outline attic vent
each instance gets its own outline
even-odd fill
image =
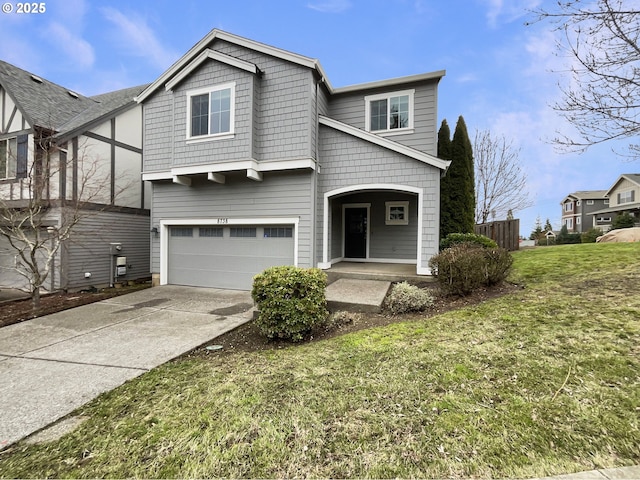
[[[79,99],[79,95],[78,94],[74,92],[69,90],[69,91],[66,92],[72,97],[77,99],[78,97]]]
[[[38,83],[43,83],[43,80],[39,77],[35,75],[32,74],[31,77],[32,80]]]

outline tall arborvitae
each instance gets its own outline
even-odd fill
[[[458,120],[450,146],[451,164],[447,172],[445,182],[446,188],[444,205],[441,200],[441,238],[451,233],[471,233],[474,229],[475,205],[474,167],[472,145],[468,135],[466,125],[461,115]]]
[[[440,189],[440,237],[443,238],[449,233],[448,228],[448,223],[451,201],[451,178],[448,172],[441,178]],[[442,122],[438,135],[437,154],[438,158],[445,160],[451,160],[451,135],[449,126],[445,118]]]

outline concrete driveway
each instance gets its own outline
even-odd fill
[[[249,292],[177,286],[162,286],[144,290],[13,325],[0,329],[0,450],[9,445],[47,426],[104,392],[112,389],[175,357],[203,344],[251,319],[253,314],[253,304]]]

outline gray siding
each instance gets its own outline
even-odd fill
[[[432,155],[437,155],[437,81],[434,80],[426,84],[397,86],[390,89],[381,89],[336,95],[330,99],[329,108],[329,116],[335,119],[361,129],[365,130],[365,96],[402,90],[415,89],[414,100],[414,134],[393,135],[392,140]]]
[[[173,124],[174,120],[173,109],[173,96],[172,92],[167,92],[163,89],[160,89],[146,101],[143,106],[144,131],[143,140],[143,171],[148,172],[167,169],[171,168],[173,153]]]
[[[153,207],[152,225],[157,226],[161,220],[180,219],[213,219],[221,217],[230,218],[291,217],[300,218],[298,228],[299,240],[298,265],[303,266],[312,266],[312,228],[311,221],[313,186],[313,176],[307,172],[284,172],[282,173],[264,174],[263,182],[254,182],[241,175],[229,175],[225,184],[213,184],[204,180],[195,179],[191,187],[159,182],[153,183]],[[160,273],[160,238],[154,238],[152,245],[152,267],[154,273]]]
[[[417,232],[418,226],[417,203],[417,196],[398,192],[381,191],[383,192],[366,192],[336,198],[331,205],[332,212],[331,235],[333,258],[342,257],[343,230],[342,215],[342,205],[347,204],[371,203],[368,229],[369,233],[369,255],[371,259],[394,259],[415,260],[417,255]],[[409,225],[386,225],[386,201],[409,201]]]
[[[423,207],[423,240],[421,256],[423,268],[427,266],[427,260],[438,251],[440,170],[413,159],[353,137],[325,126],[320,127],[320,153],[321,173],[318,178],[318,207],[317,224],[318,260],[321,261],[322,230],[324,193],[337,188],[365,184],[375,184],[382,183],[418,187],[424,190]],[[336,258],[341,254],[331,251],[329,257]],[[330,232],[330,238],[335,239],[334,232]]]
[[[128,267],[126,276],[119,277],[123,280],[133,280],[150,276],[150,217],[146,215],[140,215],[116,212],[95,212],[88,215],[79,222],[74,229],[72,237],[66,244],[63,255],[66,260],[66,267],[61,275],[60,284],[62,288],[73,289],[110,284],[110,265],[111,257],[109,244],[113,242],[123,243],[121,255],[126,256]],[[91,273],[91,278],[84,278],[87,272]]]

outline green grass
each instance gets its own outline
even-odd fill
[[[525,286],[517,293],[435,317],[421,318],[288,349],[210,358],[190,358],[167,364],[95,400],[79,412],[90,417],[81,427],[57,441],[38,445],[19,445],[0,455],[0,477],[291,477],[533,477],[640,463],[640,244],[591,244],[542,248],[515,253],[513,280]]]

